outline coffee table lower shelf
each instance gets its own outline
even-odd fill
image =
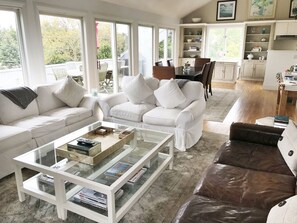
[[[112,191],[104,190],[108,197],[112,202],[108,202],[108,211],[101,211],[95,208],[89,208],[84,205],[73,202],[72,198],[78,191],[84,187],[90,188],[95,190],[99,186],[92,181],[88,180],[81,181],[70,175],[60,175],[59,172],[54,173],[45,169],[41,169],[35,166],[27,165],[17,165],[16,172],[16,177],[18,188],[18,192],[20,201],[25,201],[25,194],[27,194],[55,205],[57,209],[58,217],[64,220],[67,220],[67,210],[90,219],[97,222],[118,222],[142,196],[160,175],[166,168],[171,166],[173,158],[168,154],[160,153],[156,167],[151,167],[153,171],[147,171],[144,176],[145,180],[142,185],[138,185],[136,189],[131,193],[125,191],[125,194],[116,202],[114,198],[114,192],[118,190],[118,187],[124,186],[123,183],[118,183],[110,186]],[[40,172],[40,173],[30,178],[23,182],[22,179],[22,173],[21,168],[25,167]],[[54,177],[54,185],[50,186],[40,182],[39,177],[43,173],[51,175]],[[75,184],[68,191],[64,184],[65,180]],[[92,174],[95,176],[100,174],[101,169],[96,173]],[[103,188],[100,187],[100,191],[104,192]],[[117,203],[122,203],[121,205],[117,205]]]

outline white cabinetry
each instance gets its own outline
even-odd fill
[[[253,60],[244,60],[242,65],[241,74],[241,79],[252,80],[263,80],[265,75],[266,61],[264,60],[259,61]]]
[[[297,21],[293,21],[289,20],[291,21],[280,21],[276,22],[275,31],[275,38],[280,35],[297,35]]]
[[[235,62],[216,62],[214,70],[213,78],[212,79],[213,81],[224,82],[235,82],[236,77],[237,63]]]

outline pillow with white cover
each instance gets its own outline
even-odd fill
[[[70,107],[77,107],[83,98],[86,92],[86,91],[83,87],[73,80],[71,76],[67,76],[67,77],[60,87],[55,91],[53,93],[54,95]]]
[[[185,102],[186,98],[180,89],[178,85],[174,79],[170,79],[168,82],[161,86],[156,90],[155,89],[154,94],[161,106],[165,108],[174,108],[181,104]]]
[[[153,90],[147,85],[143,77],[143,75],[139,74],[132,79],[130,83],[125,86],[123,90],[127,97],[129,101],[133,103],[134,104],[139,104],[146,98],[153,94]]]
[[[266,223],[295,223],[297,222],[296,218],[297,214],[297,195],[295,195],[283,201],[282,201],[273,207],[272,208],[269,213],[267,219]]]
[[[291,120],[288,125],[284,131],[283,130],[282,136],[278,142],[278,147],[286,163],[296,178],[297,174],[297,127]]]

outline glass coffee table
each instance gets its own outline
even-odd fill
[[[97,122],[83,128],[36,149],[14,158],[16,180],[19,199],[22,203],[25,199],[25,194],[27,194],[56,205],[58,217],[64,220],[67,218],[67,210],[77,214],[98,222],[118,222],[130,209],[167,167],[172,169],[173,161],[173,134],[138,128],[134,128],[117,124],[105,122]],[[90,139],[101,143],[101,151],[95,154],[90,155],[82,154],[76,151],[68,151],[67,144],[81,137]],[[27,180],[23,181],[23,168],[34,170],[38,173]]]

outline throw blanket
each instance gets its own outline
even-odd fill
[[[180,89],[190,80],[187,79],[175,79],[177,84],[178,84],[178,85]]]
[[[20,107],[24,109],[26,109],[29,104],[38,96],[33,90],[28,87],[17,87],[19,88],[5,89],[7,90],[1,89],[0,88],[0,93],[7,97],[9,99],[14,103]]]

